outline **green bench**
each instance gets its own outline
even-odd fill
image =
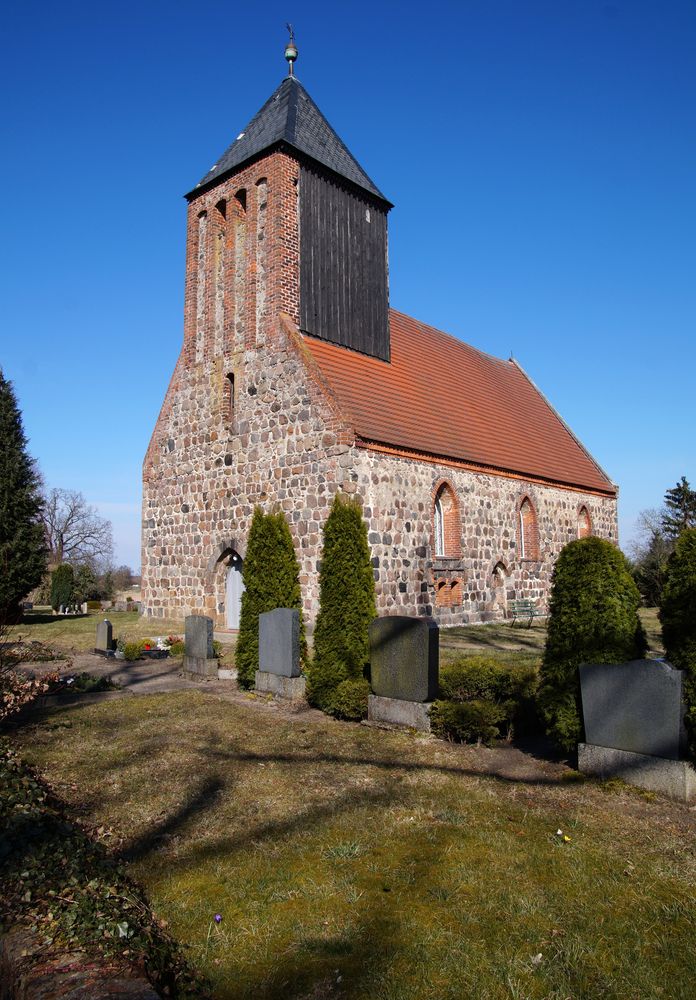
[[[545,617],[546,613],[544,610],[537,607],[534,601],[530,600],[519,599],[509,601],[507,606],[508,612],[512,617],[512,626],[514,626],[517,619],[528,618],[528,628],[530,627],[534,618],[541,617]]]

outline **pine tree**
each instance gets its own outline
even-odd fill
[[[620,663],[642,657],[646,649],[646,637],[638,616],[640,596],[624,554],[608,541],[595,537],[572,541],[564,547],[557,560],[553,574],[547,640],[541,669],[538,702],[549,733],[558,745],[569,752],[582,737],[582,720],[578,666],[582,663]]]
[[[258,623],[260,614],[279,608],[297,608],[300,612],[300,651],[302,660],[306,659],[306,646],[299,579],[299,566],[287,521],[281,512],[265,514],[257,507],[253,514],[242,572],[245,589],[242,595],[240,624],[235,657],[239,685],[245,688],[253,687],[256,672],[259,668]]]
[[[311,703],[327,711],[332,711],[332,700],[339,685],[346,680],[363,679],[369,664],[368,626],[376,615],[374,581],[366,530],[359,503],[336,496],[325,525],[320,577],[320,605],[314,636],[314,657],[309,675],[308,696]]]
[[[6,625],[17,618],[20,601],[40,583],[46,568],[46,552],[43,529],[39,521],[42,505],[39,479],[32,460],[27,452],[27,443],[12,386],[0,369],[0,624]]]
[[[667,491],[665,495],[665,509],[662,515],[662,529],[670,539],[677,539],[683,530],[696,527],[696,491],[691,489],[687,479],[683,476],[675,487]]]
[[[691,756],[696,760],[696,528],[688,528],[680,535],[668,563],[663,591],[660,613],[666,660],[675,667],[684,671],[684,699],[686,710],[685,720],[689,736]]]

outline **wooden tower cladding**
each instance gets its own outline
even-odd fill
[[[300,327],[303,332],[389,362],[390,356],[388,305],[387,212],[384,204],[313,165],[301,165],[299,182],[300,282]]]

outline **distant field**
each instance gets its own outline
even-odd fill
[[[183,635],[183,621],[158,620],[155,626],[151,620],[143,619],[135,612],[118,612],[114,611],[98,612],[72,617],[52,615],[50,608],[39,608],[26,614],[22,622],[15,627],[12,638],[20,638],[29,642],[37,640],[61,652],[88,652],[94,648],[97,622],[107,618],[112,622],[114,637],[123,637],[128,640],[172,634]]]

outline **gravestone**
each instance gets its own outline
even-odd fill
[[[696,795],[696,772],[684,759],[687,749],[687,736],[684,724],[683,673],[666,662],[657,660],[637,660],[617,665],[583,664],[579,668],[585,735],[585,742],[578,745],[578,767],[582,772],[602,776],[618,776],[630,783],[686,800]]]
[[[105,619],[97,624],[96,633],[95,653],[108,656],[112,656],[115,648],[113,637],[112,625],[110,621]]]
[[[305,678],[301,675],[300,664],[300,630],[299,611],[295,609],[279,608],[259,615],[259,669],[255,675],[255,687],[257,691],[295,700],[303,698],[305,693]]]
[[[213,643],[213,620],[206,616],[193,614],[185,617],[185,653],[183,663],[183,672],[197,675],[218,678],[218,661],[214,654]]]
[[[430,731],[429,711],[432,701],[437,697],[439,678],[439,630],[435,620],[426,617],[418,618],[406,616],[388,616],[372,620],[369,629],[371,681],[373,693],[368,699],[368,720]]]

